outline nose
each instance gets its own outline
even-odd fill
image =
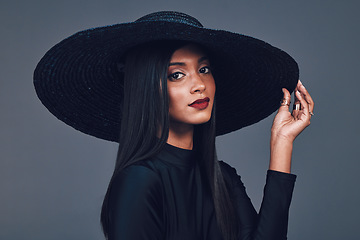
[[[202,78],[197,73],[193,78],[192,80],[193,84],[191,89],[191,93],[202,93],[204,90],[205,92],[206,86]]]

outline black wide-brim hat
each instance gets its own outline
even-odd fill
[[[200,44],[206,48],[211,54],[211,65],[215,72],[216,92],[216,135],[221,135],[234,131],[262,120],[277,110],[283,95],[281,89],[286,88],[291,92],[295,89],[299,75],[298,66],[294,59],[283,51],[263,41],[247,36],[226,31],[204,28],[198,20],[186,14],[166,11],[149,14],[133,22],[95,28],[79,32],[62,41],[49,50],[37,65],[34,74],[34,83],[37,94],[41,101],[57,118],[81,132],[103,139],[113,141],[118,141],[120,126],[120,104],[122,97],[121,81],[123,80],[117,69],[117,63],[122,55],[130,48],[146,42],[162,40],[182,40]]]

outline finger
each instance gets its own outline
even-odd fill
[[[300,87],[298,89],[304,97],[306,101],[309,105],[309,111],[312,112],[313,112],[314,108],[314,102],[311,96],[305,87],[301,82],[302,81],[298,81],[300,82]]]
[[[296,87],[294,91],[294,97],[295,99],[294,104],[296,104],[300,103],[300,102],[297,97],[295,93],[296,93],[297,89],[298,91],[301,86],[301,83],[299,79]]]
[[[280,104],[280,106],[278,112],[285,111],[289,111],[289,108],[291,100],[291,96],[289,92],[286,88],[282,88],[283,94],[283,98]]]
[[[298,98],[297,99],[296,91],[298,91],[298,87],[302,86],[301,85],[300,80],[299,80],[296,87],[294,91],[294,101],[292,114],[295,119],[298,119],[298,116],[300,108],[300,102]]]
[[[301,109],[299,111],[298,119],[305,120],[306,120],[310,121],[309,104],[308,104],[300,91],[296,91],[297,98],[299,99],[301,105]],[[307,123],[310,124],[310,123],[311,122]]]
[[[298,119],[299,112],[301,108],[301,105],[299,100],[297,98],[293,105],[293,109],[292,114],[295,119]],[[295,96],[297,95],[295,94],[294,94]]]

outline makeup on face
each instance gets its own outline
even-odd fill
[[[169,64],[168,73],[168,79],[169,109],[170,119],[174,122],[193,125],[205,123],[211,118],[212,109],[215,95],[215,82],[212,74],[209,60],[207,56],[200,47],[194,44],[189,44],[175,51],[172,56]]]
[[[191,107],[193,107],[201,110],[207,108],[209,104],[210,99],[207,97],[206,97],[202,99],[198,99],[189,105]]]

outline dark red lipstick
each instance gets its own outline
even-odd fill
[[[207,97],[203,98],[205,99],[198,99],[189,105],[190,106],[201,110],[207,108],[209,104],[210,99]]]

